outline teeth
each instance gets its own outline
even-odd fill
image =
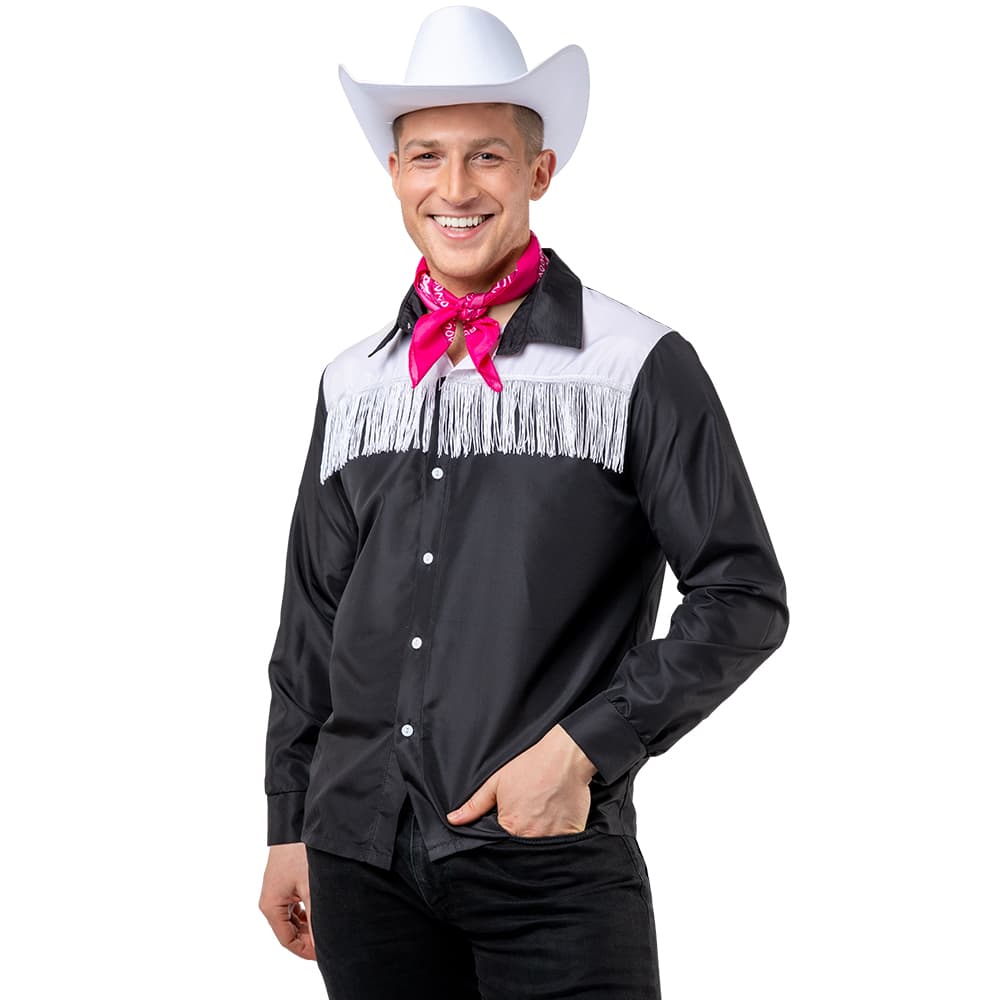
[[[478,216],[463,217],[432,216],[440,225],[448,227],[459,228],[467,228],[476,226],[485,220],[489,216],[483,215],[476,215]]]

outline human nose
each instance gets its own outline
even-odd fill
[[[465,162],[460,156],[449,160],[444,170],[440,172],[440,185],[439,194],[443,200],[453,205],[458,206],[474,198],[477,192],[470,176]]]

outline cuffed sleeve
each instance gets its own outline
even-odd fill
[[[337,472],[320,484],[320,470],[326,421],[326,407],[321,377],[311,438],[291,519],[287,545],[284,585],[278,628],[268,669],[271,698],[266,737],[265,792],[268,798],[267,845],[300,842],[310,767],[320,728],[332,712],[328,671],[334,621],[340,599],[354,565],[358,536],[357,524]]]
[[[643,759],[661,754],[723,702],[783,642],[789,620],[784,579],[732,431],[721,402],[692,345],[672,329],[655,343],[636,379],[630,402],[625,474],[630,476],[643,510],[664,557],[677,578],[677,589],[684,598],[673,613],[667,636],[638,643],[626,652],[608,686],[559,721],[598,769],[597,777],[610,784]]]

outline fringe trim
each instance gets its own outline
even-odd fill
[[[440,396],[438,453],[455,457],[496,452],[586,458],[618,473],[623,469],[630,390],[617,384],[593,379],[565,379],[505,378],[501,393],[494,392],[477,373],[467,377],[450,376],[443,384]],[[403,451],[418,446],[425,452],[429,451],[435,393],[433,380],[425,380],[414,389],[406,378],[387,381],[345,396],[328,411],[320,476],[321,483],[355,457],[391,451]]]
[[[327,412],[323,453],[321,461],[320,483],[355,457],[391,451],[403,451],[414,447],[420,428],[422,411],[427,411],[421,443],[422,450],[428,451],[434,395],[429,389],[434,381],[423,381],[414,389],[407,378],[380,383],[367,389],[341,397]]]

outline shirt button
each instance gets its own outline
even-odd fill
[[[444,473],[442,468],[436,466],[431,470],[431,474],[433,478],[438,479],[442,478]]]
[[[416,649],[420,648],[422,644],[422,640],[420,636],[414,636],[411,640],[411,646]]]
[[[412,735],[413,731],[414,731],[412,725],[408,724],[404,724],[401,728],[401,732],[403,735],[408,737]]]
[[[433,554],[430,552],[425,552],[423,555],[423,563],[428,564],[432,562],[434,558]]]

